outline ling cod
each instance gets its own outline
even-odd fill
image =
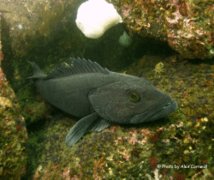
[[[61,110],[76,117],[81,118],[69,131],[65,139],[66,145],[71,146],[83,137],[88,131],[101,131],[113,124],[137,124],[154,121],[165,117],[177,109],[177,103],[168,96],[158,90],[144,78],[110,71],[106,68],[104,68],[97,63],[90,60],[79,58],[69,58],[69,60],[63,63],[49,74],[45,74],[34,62],[30,62],[34,72],[30,79],[34,79],[38,90],[41,95],[47,102]]]

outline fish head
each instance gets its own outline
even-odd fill
[[[141,78],[131,78],[128,80],[115,82],[99,88],[94,91],[89,95],[89,99],[95,111],[103,118],[109,121],[114,123],[125,124],[137,124],[141,123],[154,121],[165,117],[177,109],[177,103],[173,100],[167,95],[158,90],[146,80]]]

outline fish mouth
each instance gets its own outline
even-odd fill
[[[147,111],[136,115],[131,119],[131,123],[134,124],[142,123],[147,122],[151,122],[165,117],[168,116],[168,115],[176,110],[178,106],[176,102],[172,100],[171,101],[165,104],[165,105],[160,108],[156,110],[154,110],[155,108],[152,110]]]

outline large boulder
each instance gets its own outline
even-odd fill
[[[0,66],[0,178],[7,178],[5,179],[12,178],[19,179],[22,175],[26,173],[26,160],[27,158],[25,145],[26,147],[27,133],[24,118],[21,114],[21,110],[18,102],[14,92],[10,85],[6,79]]]
[[[150,36],[156,39],[168,42],[169,46],[176,51],[182,56],[186,58],[195,59],[195,58],[199,59],[214,58],[214,52],[213,29],[214,23],[213,21],[214,17],[214,6],[212,1],[206,0],[199,0],[195,1],[187,0],[169,0],[171,1],[161,0],[156,1],[152,0],[150,1],[144,0],[140,1],[136,0],[131,1],[123,0],[111,0],[117,7],[128,29],[137,33],[144,37]]]
[[[26,173],[26,160],[27,158],[26,153],[26,149],[25,147],[27,139],[27,132],[23,115],[22,117],[20,106],[13,89],[8,81],[2,68],[2,63],[4,59],[4,54],[2,48],[3,44],[2,43],[2,18],[0,13],[0,178],[7,179],[19,179],[22,175]]]

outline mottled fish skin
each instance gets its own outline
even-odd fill
[[[111,123],[126,124],[136,124],[154,121],[165,117],[172,112],[176,110],[177,106],[176,102],[172,100],[169,96],[159,91],[145,79],[134,76],[114,72],[102,67],[98,64],[89,60],[77,58],[71,58],[48,75],[41,71],[39,67],[34,63],[30,63],[34,70],[34,74],[29,78],[35,79],[37,88],[42,97],[48,102],[61,110],[77,117],[81,118],[71,129],[66,137],[66,145],[71,146],[77,142],[83,135],[89,131],[100,131],[108,127]]]

